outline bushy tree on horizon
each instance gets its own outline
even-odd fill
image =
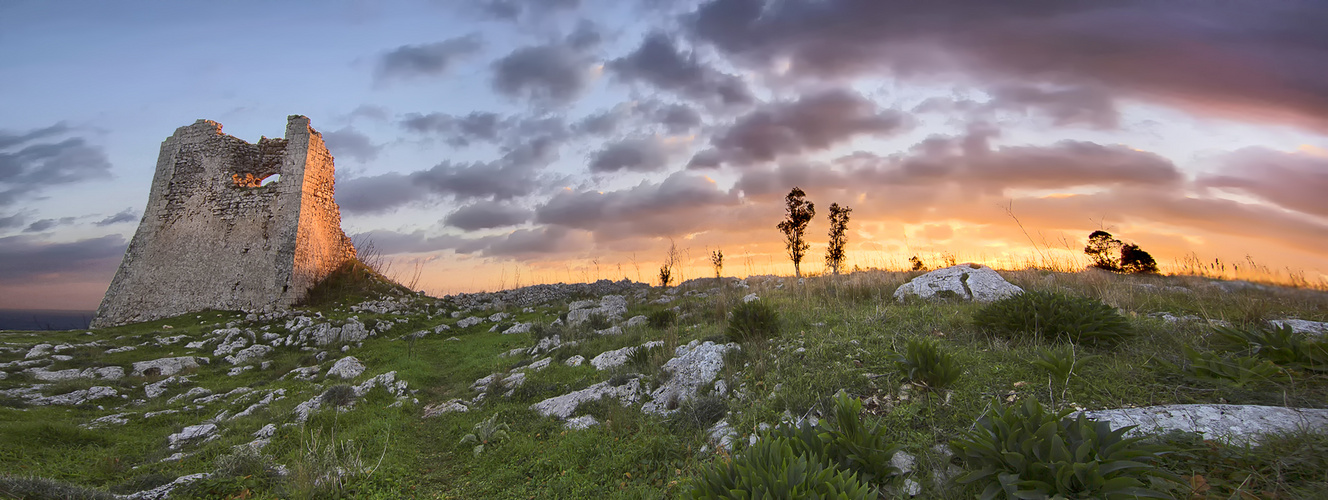
[[[1120,269],[1122,272],[1139,274],[1148,273],[1158,273],[1158,267],[1155,261],[1149,253],[1139,248],[1138,245],[1130,244],[1126,244],[1121,247]]]
[[[829,209],[828,217],[830,222],[829,237],[826,258],[826,264],[834,274],[838,275],[845,259],[845,249],[847,242],[846,231],[852,209],[846,206],[842,207],[833,202]]]
[[[806,228],[815,215],[814,204],[805,200],[805,192],[795,186],[786,197],[786,218],[776,226],[785,236],[786,249],[793,263],[796,277],[801,277],[800,270],[800,264],[810,244],[805,241],[804,236]]]
[[[1097,230],[1092,232],[1089,236],[1088,243],[1083,251],[1094,260],[1092,267],[1113,271],[1119,271],[1119,262],[1114,254],[1116,250],[1120,248],[1122,244],[1121,240],[1116,239],[1108,232],[1101,230]]]

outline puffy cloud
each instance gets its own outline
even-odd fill
[[[414,113],[408,114],[400,121],[400,125],[411,132],[437,135],[450,145],[457,147],[465,147],[475,143],[505,144],[512,148],[533,136],[557,139],[564,139],[570,137],[571,133],[561,117],[555,116],[503,116],[496,113],[478,111],[462,116],[452,115],[444,113],[432,113],[426,114]]]
[[[445,217],[443,221],[446,225],[469,231],[519,225],[529,220],[532,214],[530,210],[500,203],[488,202],[481,202],[464,206]]]
[[[580,0],[482,0],[478,1],[468,0],[460,0],[466,5],[478,8],[481,13],[495,19],[509,21],[517,21],[525,17],[540,17],[556,11],[573,10],[580,6]]]
[[[140,220],[140,217],[133,208],[127,208],[122,211],[104,218],[94,224],[99,227],[103,227],[121,223],[136,222]]]
[[[1328,218],[1328,157],[1312,155],[1304,152],[1287,153],[1258,147],[1237,150],[1222,159],[1222,172],[1199,178],[1198,184],[1205,187],[1229,189],[1251,195],[1287,209]]]
[[[104,279],[109,280],[127,247],[127,242],[119,234],[62,243],[54,243],[43,240],[34,235],[0,237],[0,283],[15,284],[39,280],[43,281],[82,282]]]
[[[713,220],[715,211],[720,207],[731,207],[742,203],[737,195],[720,190],[716,184],[707,178],[683,172],[677,172],[658,182],[644,181],[632,188],[606,192],[564,190],[535,210],[535,220],[540,223],[594,231],[596,239],[611,240],[632,236],[672,236],[706,228]]]
[[[408,204],[424,200],[429,197],[429,192],[413,180],[410,176],[397,173],[388,173],[379,175],[353,178],[336,182],[336,200],[341,209],[348,213],[383,213]]]
[[[346,127],[335,131],[321,133],[330,152],[335,156],[354,158],[363,162],[375,160],[382,146],[373,144],[371,139],[366,135],[350,127]]]
[[[689,32],[739,62],[758,69],[785,63],[790,74],[810,78],[829,78],[891,75],[904,78],[964,77],[981,84],[1032,82],[1068,87],[1108,89],[1115,95],[1249,119],[1294,122],[1321,130],[1328,125],[1328,74],[1318,62],[1328,56],[1328,36],[1322,28],[1328,21],[1328,6],[1312,2],[1264,3],[1230,3],[1199,10],[1180,4],[1039,1],[1029,2],[922,2],[841,0],[812,1],[710,0],[685,19]]]
[[[381,80],[436,76],[446,73],[458,60],[478,53],[483,45],[481,37],[477,34],[470,34],[434,43],[417,45],[403,45],[380,56],[376,68],[376,77]]]
[[[655,32],[648,35],[635,51],[623,57],[609,62],[606,66],[621,79],[628,82],[647,82],[658,88],[676,93],[692,99],[731,105],[747,104],[753,101],[751,94],[744,82],[736,76],[723,73],[701,63],[694,53],[683,53],[668,34]]]
[[[59,226],[71,224],[76,221],[76,217],[65,217],[58,219],[54,219],[50,218],[38,220],[32,223],[22,231],[27,233],[38,232],[43,232]]]
[[[607,144],[604,148],[593,155],[589,167],[592,172],[602,173],[622,170],[648,172],[661,170],[666,168],[671,157],[678,152],[679,148],[667,142],[664,138],[656,136],[625,139]]]
[[[732,163],[742,165],[771,161],[784,156],[824,150],[860,135],[884,135],[902,130],[907,122],[903,114],[890,110],[881,110],[873,101],[854,93],[843,90],[830,90],[804,96],[796,101],[770,103],[743,116],[712,140],[712,149],[698,154],[689,166],[693,168],[713,167],[723,163]]]
[[[14,204],[22,198],[38,194],[50,186],[109,178],[111,166],[103,149],[89,144],[81,137],[58,139],[73,131],[63,123],[19,133],[0,131],[0,206]]]
[[[22,226],[26,221],[26,216],[21,213],[17,213],[7,216],[0,216],[0,229],[8,229]]]
[[[519,48],[492,63],[492,84],[495,91],[506,96],[544,105],[564,105],[576,100],[589,88],[594,78],[592,57],[572,43],[557,42],[549,44]]]

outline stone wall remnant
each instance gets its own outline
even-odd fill
[[[307,116],[289,115],[284,138],[261,138],[255,145],[221,132],[222,124],[204,119],[179,129],[162,143],[147,207],[120,266],[91,324],[97,328],[152,320],[209,309],[226,310],[252,310],[293,305],[304,298],[309,289],[340,266],[356,257],[354,246],[341,229],[340,210],[334,199],[334,164],[320,134],[311,127]]]

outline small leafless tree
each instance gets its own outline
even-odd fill
[[[661,286],[666,287],[670,286],[673,278],[673,268],[678,264],[678,252],[675,243],[670,238],[670,246],[666,258],[659,271],[659,275]]]

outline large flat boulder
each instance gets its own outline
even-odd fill
[[[990,302],[1022,293],[1023,289],[1008,282],[991,268],[977,264],[962,264],[940,269],[919,276],[899,287],[894,294],[896,300],[903,301],[906,297],[914,296],[926,299],[940,298],[945,299],[960,299],[968,301]]]
[[[1205,439],[1227,441],[1238,445],[1257,444],[1261,437],[1266,434],[1306,429],[1322,431],[1328,428],[1328,409],[1311,409],[1250,405],[1208,404],[1183,404],[1134,408],[1088,411],[1082,412],[1087,418],[1111,422],[1113,428],[1137,425],[1132,434],[1159,434],[1174,430],[1202,434]]]

